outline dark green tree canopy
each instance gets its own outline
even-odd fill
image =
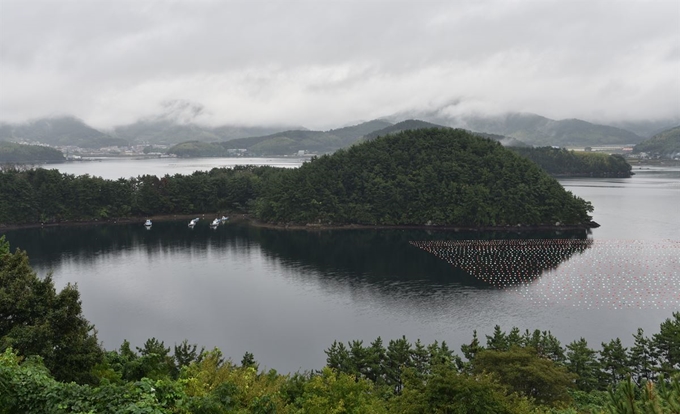
[[[267,182],[255,204],[257,218],[270,222],[393,225],[502,226],[526,225],[583,224],[591,220],[587,213],[593,209],[589,203],[564,190],[560,184],[532,162],[503,147],[496,141],[479,137],[462,130],[432,128],[406,131],[372,140],[305,163],[299,169],[288,171]]]
[[[512,150],[536,163],[547,172],[554,176],[568,177],[573,176],[598,177],[631,177],[632,166],[620,155],[590,152],[582,152],[570,151],[564,148],[542,147],[511,147]]]
[[[23,356],[39,355],[56,380],[84,383],[96,381],[90,372],[95,365],[102,360],[102,351],[99,346],[94,328],[83,316],[77,287],[69,284],[60,293],[56,292],[50,275],[41,280],[32,270],[25,252],[18,250],[14,253],[10,252],[9,246],[2,236],[0,240],[0,353],[10,347]]]
[[[56,149],[48,147],[35,145],[27,145],[9,142],[0,142],[0,163],[20,163],[43,162],[59,162],[64,161],[64,156],[62,152]]]

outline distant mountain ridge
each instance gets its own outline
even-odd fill
[[[673,157],[680,153],[680,125],[659,133],[635,146],[633,151],[636,153],[646,152],[652,155],[666,157]]]
[[[411,119],[409,120],[403,121],[366,135],[362,139],[362,141],[370,141],[380,136],[391,135],[404,131],[430,128],[445,129],[453,128],[419,120]],[[505,146],[515,146],[522,147],[527,145],[523,142],[516,139],[496,134],[468,131],[474,135],[498,141]]]
[[[251,152],[262,155],[272,155],[291,154],[302,150],[314,153],[328,153],[349,146],[366,134],[392,124],[385,121],[373,120],[356,125],[328,131],[291,130],[260,137],[255,137],[232,140],[224,143],[225,148],[234,149],[247,149]]]
[[[142,119],[134,123],[114,127],[110,130],[98,130],[73,117],[43,118],[20,124],[0,123],[0,140],[19,142],[40,142],[52,145],[70,145],[92,148],[107,146],[137,144],[156,145],[160,144],[171,145],[191,141],[210,143],[239,140],[224,148],[253,148],[256,153],[266,154],[295,152],[303,149],[316,152],[327,152],[351,145],[359,137],[368,136],[379,130],[408,120],[419,119],[434,126],[460,128],[481,134],[498,135],[530,145],[541,146],[579,147],[609,145],[633,145],[644,141],[642,137],[628,130],[614,126],[601,125],[577,119],[554,120],[539,115],[526,113],[512,113],[490,116],[477,115],[471,116],[449,115],[443,110],[402,113],[348,127],[332,129],[325,131],[311,131],[302,127],[280,126],[254,126],[232,125],[210,126],[194,123],[193,117],[160,116]],[[617,125],[629,125],[637,131],[652,131],[667,121],[650,121],[646,122],[622,122]]]
[[[630,131],[616,127],[596,124],[577,119],[554,120],[539,115],[527,113],[508,113],[501,115],[486,116],[482,115],[449,116],[442,110],[418,112],[409,114],[419,119],[441,125],[457,128],[461,128],[476,132],[502,135],[509,138],[515,138],[529,145],[542,146],[587,146],[635,144],[641,142],[643,138]],[[403,117],[405,113],[396,116]]]
[[[152,120],[143,120],[131,124],[115,127],[112,131],[112,135],[137,143],[162,144],[171,145],[188,141],[213,142],[270,134],[280,131],[280,127],[255,127],[228,125],[210,127],[192,123],[178,123],[164,119],[156,119]]]
[[[342,148],[346,148],[358,143],[369,141],[381,136],[392,135],[403,131],[435,128],[440,129],[451,129],[453,128],[418,120],[407,120],[394,124],[381,120],[374,120],[349,127],[326,131],[293,130],[280,132],[266,136],[237,139],[224,142],[214,142],[210,143],[195,141],[184,142],[171,147],[167,152],[183,157],[210,157],[233,156],[245,150],[252,155],[266,156],[279,155],[290,155],[301,151],[317,154],[331,153]],[[472,134],[501,142],[503,145],[526,146],[523,142],[516,139],[493,134],[471,132]]]
[[[160,117],[152,119],[141,120],[131,124],[117,126],[109,130],[100,131],[88,125],[81,120],[71,116],[42,118],[18,124],[0,123],[0,141],[41,143],[53,146],[77,146],[83,148],[98,148],[112,146],[125,146],[139,144],[161,144],[170,145],[188,141],[195,141],[210,142],[270,134],[285,128],[273,126],[249,126],[225,125],[214,127],[210,127],[192,123],[180,123]]]
[[[370,141],[380,136],[384,136],[398,133],[403,131],[431,128],[445,129],[449,127],[415,119],[411,119],[402,121],[364,135],[362,139],[364,141]]]
[[[53,146],[76,146],[84,148],[98,148],[112,146],[129,146],[129,141],[108,135],[89,126],[82,121],[74,117],[57,117],[55,118],[44,118],[17,125],[5,124],[0,124],[0,141],[41,143]]]
[[[181,156],[226,156],[236,150],[246,149],[249,153],[263,156],[293,154],[302,151],[314,153],[329,153],[348,146],[359,140],[363,136],[376,130],[391,125],[388,121],[373,120],[352,126],[326,131],[294,130],[283,131],[263,136],[235,139],[223,142],[206,143],[194,142],[181,143],[169,149],[167,152]]]
[[[215,141],[221,138],[209,130],[194,124],[178,124],[165,120],[154,120],[152,121],[139,121],[135,123],[116,127],[111,131],[112,135],[132,142],[156,144],[173,144],[184,141]]]
[[[680,114],[679,116],[664,119],[650,120],[634,121],[626,120],[609,123],[608,125],[630,131],[644,138],[650,138],[655,135],[679,125],[680,125]]]

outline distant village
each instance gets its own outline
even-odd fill
[[[83,148],[75,146],[52,146],[44,143],[28,142],[18,142],[23,144],[37,145],[56,149],[62,152],[67,161],[77,161],[91,158],[108,157],[165,158],[176,158],[177,154],[168,154],[167,150],[172,146],[163,144],[142,144],[126,146],[111,146],[99,148]],[[649,160],[668,159],[680,161],[680,153],[664,157],[656,154],[640,153],[633,153],[634,145],[615,145],[611,146],[565,147],[569,150],[621,155],[630,160]],[[246,149],[229,149],[228,152],[230,157],[256,157],[261,155],[253,153]],[[312,157],[320,154],[316,153],[302,149],[292,154],[280,154],[281,157]],[[556,145],[552,148],[561,148]]]
[[[157,158],[177,158],[177,154],[170,154],[166,152],[172,145],[158,144],[142,144],[126,146],[110,146],[98,148],[84,148],[70,145],[66,146],[56,146],[38,142],[18,141],[17,144],[30,145],[35,145],[43,147],[52,148],[61,151],[67,161],[74,161],[85,160],[93,158],[114,157]],[[246,149],[227,149],[228,156],[233,157],[257,157],[261,154],[254,153]],[[280,154],[281,157],[311,157],[319,155],[318,153],[305,150],[299,150],[292,154]]]
[[[115,146],[103,147],[98,149],[88,148],[82,148],[75,146],[69,146],[53,147],[63,152],[66,160],[79,160],[85,157],[152,157],[156,158],[165,157],[174,157],[174,155],[167,154],[166,150],[170,147],[166,145],[133,145],[129,146]]]

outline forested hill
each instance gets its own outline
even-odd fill
[[[20,124],[0,124],[0,141],[21,141],[41,143],[56,146],[77,146],[83,148],[98,148],[110,146],[126,146],[130,143],[124,139],[112,137],[89,126],[79,119],[72,117],[57,117],[53,118],[44,118]]]
[[[503,136],[503,135],[494,134],[481,132],[472,132],[476,135],[481,137],[486,138],[492,139],[498,141],[503,145],[507,147],[528,147],[527,144],[515,138]]]
[[[327,131],[295,130],[290,130],[263,136],[236,139],[224,142],[214,142],[210,143],[197,141],[185,142],[176,145],[169,149],[168,153],[184,157],[216,157],[233,155],[236,150],[246,149],[250,154],[259,156],[280,155],[290,155],[302,151],[317,153],[327,153],[351,145],[365,135],[392,124],[385,121],[375,120],[356,125]]]
[[[221,144],[227,149],[246,149],[250,152],[260,155],[275,155],[292,154],[302,150],[309,152],[322,153],[332,152],[338,149],[346,147],[352,144],[368,133],[392,125],[386,121],[374,120],[349,127],[326,131],[292,130],[261,137],[246,138],[229,141]]]
[[[381,129],[377,130],[365,135],[362,139],[362,141],[367,141],[372,140],[380,136],[384,136],[398,133],[403,131],[430,128],[450,128],[445,126],[435,124],[419,120],[411,119],[396,123],[396,124],[387,126]]]
[[[510,113],[498,115],[447,116],[442,114],[446,111],[439,111],[412,114],[422,119],[443,125],[512,137],[530,145],[543,146],[549,145],[564,146],[593,146],[621,144],[634,144],[641,142],[643,138],[628,130],[606,125],[596,124],[577,119],[554,120],[539,115],[528,113]]]
[[[26,145],[8,142],[0,142],[0,163],[21,163],[44,162],[57,162],[64,161],[64,156],[61,151],[48,147],[32,145]]]
[[[496,141],[478,137],[463,130],[433,128],[407,131],[374,139],[303,164],[299,169],[284,171],[266,182],[260,196],[254,203],[254,213],[261,220],[277,223],[295,223],[393,225],[487,226],[525,225],[586,224],[591,220],[587,213],[592,210],[590,203],[574,196],[534,163],[503,147]]]
[[[392,126],[392,123],[382,120],[374,120],[365,122],[352,126],[328,130],[328,132],[347,141],[348,144],[354,143],[357,139],[378,130]]]
[[[654,155],[669,157],[673,156],[675,154],[680,154],[680,126],[675,127],[659,133],[647,140],[642,142],[635,146],[634,151],[636,153],[645,152]]]
[[[420,120],[411,119],[410,120],[406,120],[373,132],[364,136],[361,141],[366,141],[374,139],[378,137],[393,134],[403,131],[430,128],[446,129],[451,127],[431,123]],[[475,135],[480,137],[487,138],[498,141],[505,146],[526,146],[527,144],[515,138],[500,135],[481,132],[471,132]]]
[[[493,117],[472,117],[465,120],[466,126],[473,130],[499,134],[518,139],[530,145],[587,146],[598,145],[631,144],[640,142],[642,138],[629,131],[614,127],[590,123],[579,119],[554,120],[533,114],[515,113],[503,116]]]
[[[181,175],[158,177],[148,175],[130,179],[106,180],[96,177],[62,174],[55,170],[0,170],[0,225],[61,222],[75,220],[104,220],[112,218],[175,214],[192,214],[239,210],[266,222],[304,224],[429,225],[471,227],[493,226],[588,225],[590,203],[573,196],[537,165],[494,141],[460,130],[434,128],[407,131],[374,139],[307,162],[298,169],[247,166]]]
[[[511,147],[512,150],[536,163],[547,172],[552,175],[564,177],[569,176],[604,177],[630,177],[632,167],[622,156],[591,152],[578,152],[550,147],[541,147],[537,148],[525,147]]]

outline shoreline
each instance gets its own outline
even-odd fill
[[[212,217],[212,213],[204,214],[188,214],[166,215],[161,215],[138,217],[128,217],[111,219],[95,220],[87,220],[67,221],[52,223],[9,224],[0,224],[0,231],[5,230],[11,230],[35,228],[70,227],[109,224],[128,224],[138,222],[143,225],[146,219],[162,222],[167,221],[171,221],[190,220],[197,217],[205,219],[206,214]],[[215,217],[221,217],[221,215],[215,215]]]
[[[230,222],[245,222],[255,227],[282,230],[326,231],[331,230],[368,230],[372,229],[383,230],[389,229],[398,230],[430,230],[460,232],[485,232],[489,231],[512,232],[559,231],[588,230],[600,226],[595,222],[578,225],[536,225],[490,226],[418,225],[375,225],[353,224],[340,225],[326,224],[278,224],[262,222],[252,218],[247,214],[230,212],[216,214],[210,213],[166,215],[160,215],[144,217],[131,217],[101,220],[66,221],[57,223],[5,224],[0,224],[0,233],[7,230],[15,230],[35,228],[71,227],[110,224],[128,224],[138,222],[142,225],[146,219],[160,222],[190,220],[198,216],[203,220],[209,220],[211,216],[220,217],[228,214]]]

